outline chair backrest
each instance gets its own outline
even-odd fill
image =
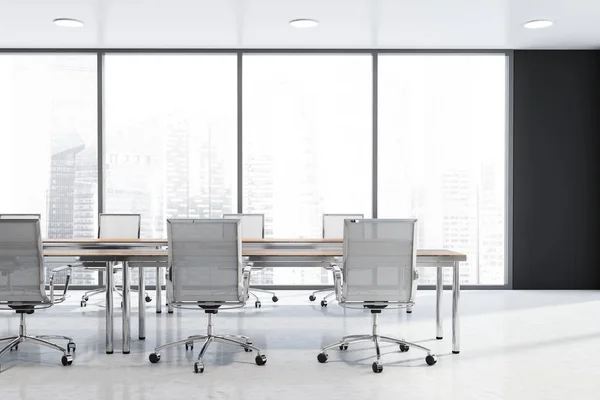
[[[414,301],[417,285],[416,258],[416,237],[417,221],[413,219],[365,219],[352,221],[347,219],[344,223],[344,263],[343,300],[353,302],[373,301],[378,302],[394,302],[409,303]]]
[[[241,222],[242,235],[242,239],[253,239],[264,238],[264,214],[224,214],[223,217],[225,219],[239,219]]]
[[[0,214],[0,219],[34,219],[38,220],[41,218],[40,214]]]
[[[242,265],[241,227],[240,220],[216,219],[168,219],[167,223],[168,241],[168,260],[171,271],[171,280],[173,287],[172,297],[175,302],[207,302],[211,303],[226,302],[244,302],[241,295]]]
[[[99,219],[98,238],[119,239],[135,239],[140,238],[141,218],[140,214],[107,214],[99,214]]]
[[[45,292],[45,275],[40,224],[39,219],[0,219],[0,302],[6,302],[30,304],[51,303]]]
[[[344,219],[363,219],[365,215],[356,213],[358,214],[323,214],[323,238],[342,239],[344,236]]]

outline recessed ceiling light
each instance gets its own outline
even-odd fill
[[[71,28],[76,28],[83,27],[83,22],[75,19],[67,18],[58,18],[53,21],[57,26]]]
[[[315,27],[319,25],[319,23],[317,20],[309,19],[296,19],[289,22],[292,27],[301,28],[308,28]]]
[[[553,25],[553,22],[549,20],[531,20],[533,21],[529,21],[524,24],[524,27],[530,29],[536,29],[545,28],[549,27]]]

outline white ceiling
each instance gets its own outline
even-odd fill
[[[568,49],[600,48],[600,0],[0,0],[0,48],[386,48],[409,49],[514,49],[525,48]],[[59,28],[51,22],[59,16],[83,20],[85,27],[77,29]],[[539,30],[524,29],[521,24],[531,19],[550,19],[556,22],[553,27]],[[303,29],[291,28],[288,22],[296,18],[313,18],[322,22],[317,28]]]

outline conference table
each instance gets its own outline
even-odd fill
[[[123,277],[122,350],[124,354],[130,353],[131,328],[130,283],[130,268],[140,268],[139,283],[138,337],[142,340],[146,338],[145,330],[146,309],[144,297],[145,283],[142,268],[156,268],[158,284],[161,274],[161,268],[165,267],[168,257],[167,240],[163,239],[45,239],[43,243],[44,249],[44,257],[49,261],[64,263],[101,263],[106,265],[106,288],[113,286],[113,268],[116,263],[123,263]],[[243,239],[242,244],[242,255],[257,268],[272,267],[277,268],[296,267],[324,267],[343,259],[343,239]],[[436,286],[436,339],[443,339],[442,299],[443,283],[442,267],[453,268],[452,293],[452,352],[457,355],[460,351],[459,301],[460,295],[460,263],[467,259],[465,254],[447,250],[426,250],[418,249],[417,254],[417,267],[437,267]],[[106,290],[106,353],[110,354],[114,353],[114,334],[113,325],[114,311],[113,290]],[[157,313],[161,306],[161,285],[157,284]]]

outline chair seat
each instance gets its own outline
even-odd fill
[[[8,306],[9,308],[14,309],[16,313],[21,314],[33,314],[35,310],[35,305],[33,305],[11,304],[9,301]]]

